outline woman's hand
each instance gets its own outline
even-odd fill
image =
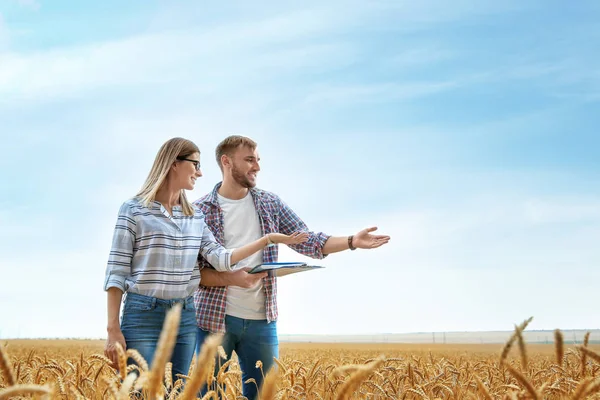
[[[267,238],[268,242],[275,244],[281,243],[282,244],[291,245],[296,244],[303,243],[307,241],[309,237],[309,232],[295,232],[291,235],[287,235],[280,233],[271,233],[267,234]]]
[[[114,329],[109,329],[104,351],[105,356],[111,360],[113,364],[112,365],[113,368],[118,369],[119,361],[118,363],[119,357],[118,352],[116,347],[116,343],[118,343],[122,346],[123,350],[126,350],[126,346],[125,339],[119,327]]]

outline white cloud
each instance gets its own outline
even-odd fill
[[[88,90],[120,86],[133,87],[137,85],[196,81],[198,86],[210,91],[217,86],[206,79],[212,75],[224,75],[223,70],[232,72],[239,71],[248,72],[248,66],[253,69],[291,67],[313,67],[326,65],[325,58],[337,64],[352,55],[351,50],[343,45],[338,50],[336,44],[294,44],[297,39],[309,39],[313,35],[331,29],[331,25],[319,13],[303,11],[264,20],[219,26],[210,30],[185,30],[139,35],[124,39],[20,54],[14,53],[0,55],[0,92],[4,102],[26,100],[35,100],[77,95]],[[277,49],[278,43],[288,43],[285,49]]]
[[[337,86],[333,85],[319,85],[311,88],[305,99],[306,104],[320,104],[371,103],[386,102],[412,99],[450,90],[457,87],[457,83],[452,81],[438,81],[436,82],[420,82],[400,84],[394,83],[341,85]]]
[[[336,41],[323,43],[322,37],[358,28],[365,29],[365,23],[381,17],[380,13],[385,10],[396,14],[400,21],[410,21],[412,17],[427,15],[435,8],[433,20],[458,18],[457,9],[470,10],[474,7],[472,2],[463,2],[457,7],[442,7],[437,1],[424,6],[416,6],[406,3],[401,6],[385,2],[371,4],[357,3],[342,13],[332,6],[288,11],[279,15],[227,23],[206,29],[184,29],[138,35],[123,39],[24,53],[11,53],[0,55],[0,104],[12,104],[77,96],[89,90],[103,90],[109,87],[132,88],[150,84],[171,85],[175,82],[185,82],[210,94],[228,84],[233,76],[241,78],[235,84],[268,75],[270,71],[276,74],[291,70],[296,74],[313,70],[331,70],[351,64],[360,56],[352,44]],[[400,85],[388,84],[372,87],[323,88],[316,96],[325,99],[343,97],[347,94],[370,97],[382,95],[386,98],[409,98],[446,89],[455,83],[442,81]],[[415,62],[431,57],[409,48],[406,52]],[[29,0],[23,2],[35,7],[36,2]],[[444,57],[439,51],[435,57]]]
[[[389,62],[389,67],[400,68],[404,68],[415,67],[425,65],[429,66],[440,62],[450,60],[457,57],[456,52],[439,47],[424,46],[422,47],[418,47],[399,52],[399,53],[393,56]]]
[[[600,199],[588,199],[568,198],[553,199],[532,199],[525,204],[525,213],[528,219],[537,224],[552,223],[600,223]]]

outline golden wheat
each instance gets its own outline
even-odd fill
[[[275,360],[278,367],[266,372],[266,379],[260,393],[263,399],[299,399],[314,400],[355,399],[440,399],[444,400],[475,399],[600,399],[600,354],[587,335],[582,346],[567,346],[561,340],[561,346],[524,344],[522,333],[530,319],[517,326],[506,346],[491,345],[329,344],[281,344],[281,358]],[[103,343],[90,341],[10,341],[10,347],[2,347],[2,379],[0,383],[0,399],[44,395],[49,399],[84,399],[89,400],[155,398],[175,400],[195,399],[199,388],[207,382],[211,383],[204,399],[236,399],[242,397],[242,372],[235,354],[217,369],[214,365],[219,351],[219,337],[209,337],[200,355],[194,359],[186,376],[178,375],[176,382],[170,381],[170,344],[176,334],[179,310],[175,310],[165,323],[156,360],[145,360],[132,348],[123,353],[134,360],[137,366],[129,366],[127,375],[122,379],[123,368],[114,369],[108,359],[101,355]],[[516,340],[521,356],[510,356],[509,349]],[[148,362],[152,362],[152,369],[148,370]]]

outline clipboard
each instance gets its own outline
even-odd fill
[[[262,263],[257,265],[251,269],[248,273],[253,274],[263,272],[268,272],[272,271],[275,276],[279,277],[305,271],[325,268],[321,266],[309,265],[303,262],[272,262],[270,263]]]

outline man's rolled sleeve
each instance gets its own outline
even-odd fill
[[[127,288],[126,283],[127,278],[131,275],[131,269],[136,237],[136,221],[130,206],[127,204],[123,204],[120,209],[114,231],[112,244],[107,265],[105,277],[104,290],[108,290],[111,287],[116,287],[125,292]]]
[[[326,242],[331,236],[322,232],[309,232],[309,237],[307,242],[302,243],[295,245],[290,245],[289,247],[301,254],[315,259],[322,259],[328,256],[327,254],[323,254],[323,248]]]

